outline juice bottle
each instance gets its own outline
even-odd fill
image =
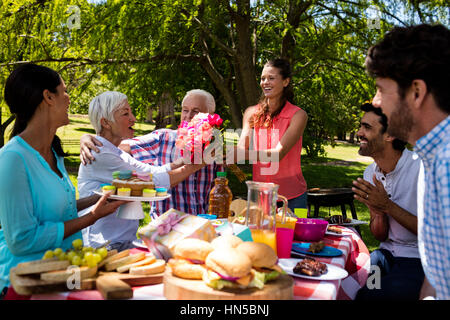
[[[227,219],[229,215],[230,211],[230,206],[232,199],[232,193],[228,185],[228,180],[226,177],[226,172],[217,172],[217,177],[215,180],[215,185],[212,189],[209,196],[209,214],[216,215],[218,219]]]

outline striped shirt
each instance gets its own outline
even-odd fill
[[[415,147],[416,151],[423,161],[423,169],[419,177],[418,194],[418,229],[419,251],[426,276],[431,285],[436,289],[436,299],[450,299],[450,274],[449,270],[450,264],[450,115],[428,133],[419,139]]]
[[[217,171],[223,170],[222,166],[213,163],[204,167],[191,175],[181,183],[168,190],[171,195],[171,197],[163,201],[153,202],[150,212],[153,218],[158,216],[172,208],[191,214],[195,215],[208,213],[209,194],[213,186]],[[180,151],[175,145],[177,137],[177,130],[167,129],[158,129],[146,135],[127,140],[130,145],[132,156],[137,160],[154,165],[161,166],[171,163],[181,156]]]

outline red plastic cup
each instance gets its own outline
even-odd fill
[[[277,251],[277,256],[280,258],[290,258],[291,256],[291,252],[294,235],[294,229],[288,228],[276,228]]]

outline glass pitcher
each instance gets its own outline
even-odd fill
[[[285,222],[288,201],[285,197],[278,194],[279,185],[272,183],[267,183],[251,181],[246,181],[248,189],[247,206],[245,216],[246,226],[250,229],[252,236],[254,242],[260,242],[265,243],[272,247],[276,253],[276,232],[277,210],[277,200],[280,199],[283,201],[282,215],[277,217]]]

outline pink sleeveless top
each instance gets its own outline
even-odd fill
[[[278,159],[260,159],[263,161],[258,161],[253,164],[253,181],[264,182],[272,182],[279,185],[278,193],[284,196],[288,199],[293,199],[303,194],[307,189],[307,185],[302,173],[301,166],[302,136],[280,162]],[[273,120],[271,128],[259,128],[255,127],[255,131],[253,137],[253,150],[264,150],[274,148],[282,138],[288,127],[293,116],[300,108],[288,102],[287,102],[280,113]]]

